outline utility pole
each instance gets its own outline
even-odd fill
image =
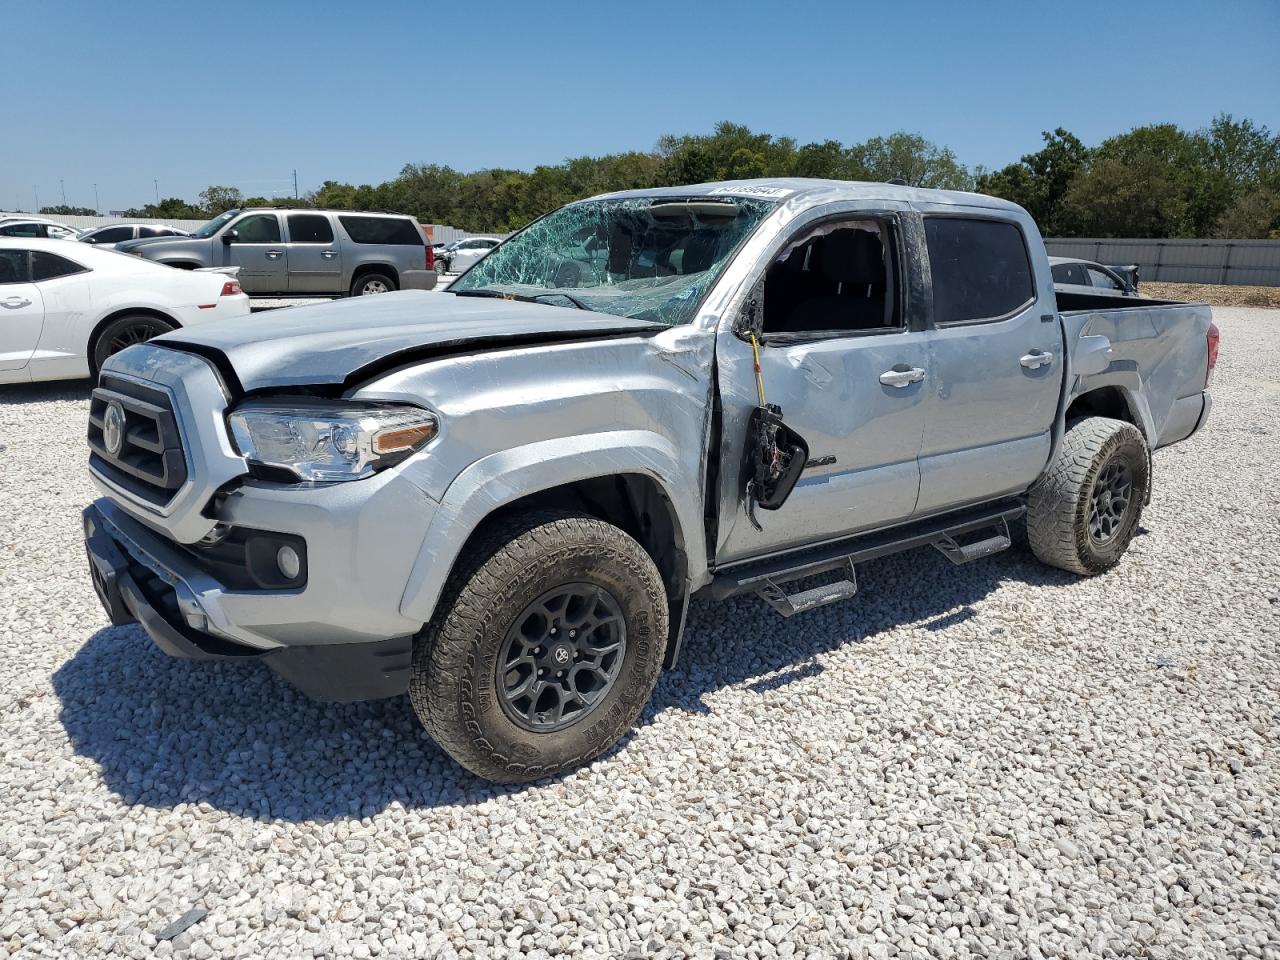
[[[65,181],[60,177],[60,189],[63,207],[67,205],[65,190]]]
[[[159,199],[158,179],[154,179],[153,182],[155,186],[155,202],[158,207],[160,201]]]
[[[37,186],[33,184],[33,192],[35,200],[35,208],[33,212],[38,215],[40,211],[40,206]]]
[[[299,197],[298,187],[296,167],[293,171],[293,182],[295,194],[295,199],[296,201]]]
[[[101,215],[101,210],[98,189],[98,184],[94,182],[95,208],[95,214]]]

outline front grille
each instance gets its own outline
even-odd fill
[[[158,505],[166,505],[187,480],[187,469],[180,433],[168,394],[162,390],[145,386],[134,381],[103,374],[99,386],[91,395],[88,435],[91,465],[113,483],[143,500]],[[104,439],[104,428],[108,407],[117,402],[124,413],[123,440],[117,453],[110,453]]]

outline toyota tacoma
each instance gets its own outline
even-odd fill
[[[991,197],[884,184],[777,179],[631,191],[570,203],[510,238],[443,291],[404,293],[279,311],[269,324],[220,323],[173,332],[118,353],[104,364],[88,417],[89,468],[102,495],[83,515],[92,579],[113,624],[137,622],[166,653],[189,658],[258,658],[311,697],[342,702],[405,694],[438,744],[465,767],[493,781],[527,781],[584,764],[606,752],[637,720],[662,668],[678,659],[690,598],[755,595],[786,617],[855,595],[857,564],[898,551],[931,546],[959,565],[1009,547],[1011,524],[1024,519],[1031,550],[1043,562],[1084,576],[1103,573],[1122,560],[1151,492],[1152,451],[1187,438],[1205,423],[1218,337],[1207,306],[1057,293],[1038,228],[1022,207]]]

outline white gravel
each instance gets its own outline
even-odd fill
[[[524,789],[497,788],[462,773],[420,731],[405,700],[348,706],[313,705],[259,665],[198,664],[164,658],[135,627],[107,628],[84,569],[78,510],[94,496],[84,470],[85,386],[0,387],[0,956],[45,957],[708,957],[1280,957],[1280,480],[1280,311],[1220,309],[1223,344],[1212,423],[1199,437],[1157,455],[1155,498],[1128,558],[1110,575],[1087,581],[1044,568],[1020,551],[957,569],[930,551],[867,565],[859,599],[784,622],[755,601],[695,605],[681,668],[662,679],[643,724],[621,748],[577,775]],[[154,935],[193,908],[208,912],[172,941]]]

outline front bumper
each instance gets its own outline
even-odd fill
[[[138,622],[156,645],[170,656],[194,659],[260,659],[308,696],[321,701],[346,702],[396,696],[406,691],[412,664],[412,634],[339,642],[304,644],[272,644],[259,634],[237,637],[226,625],[227,601],[237,596],[188,563],[183,563],[178,552],[104,500],[84,510],[85,544],[94,588],[113,625]],[[260,602],[270,595],[253,597]]]

